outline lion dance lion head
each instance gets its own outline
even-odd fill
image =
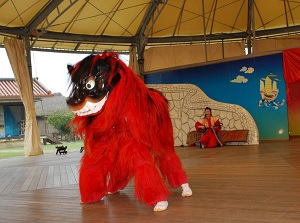
[[[120,75],[111,69],[115,69],[109,64],[110,60],[118,60],[114,55],[106,57],[98,55],[90,55],[78,63],[74,66],[68,65],[68,69],[71,75],[72,89],[69,98],[67,99],[67,103],[72,111],[79,116],[84,116],[95,115],[100,112],[105,102],[110,91],[120,79]]]

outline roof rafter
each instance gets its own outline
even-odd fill
[[[152,1],[147,10],[145,14],[145,16],[141,22],[141,23],[138,29],[136,34],[137,38],[138,39],[139,39],[143,36],[144,36],[145,31],[152,17],[153,19],[154,15],[154,14],[157,9],[159,4],[164,3],[164,5],[167,4],[168,0],[152,0]],[[149,31],[148,31],[146,35],[146,37],[148,37]],[[157,14],[156,18],[158,17],[160,13]],[[154,24],[154,21],[153,22]]]
[[[184,9],[184,8],[186,1],[187,0],[184,0],[181,7],[179,15],[177,19],[177,21],[175,25],[175,27],[173,33],[173,37],[176,33],[176,29],[179,34],[180,26],[181,22]]]
[[[78,0],[69,0],[69,5],[66,6],[63,10],[59,10],[58,5],[63,1],[61,0],[56,0],[52,1],[57,3],[58,4],[54,4],[50,6],[45,8],[45,10],[42,10],[43,16],[41,16],[42,21],[41,19],[34,20],[34,27],[32,27],[34,35],[33,35],[35,39],[34,40],[31,44],[31,48],[33,47],[35,43],[41,35],[42,36],[46,31],[47,33],[47,28],[51,26],[58,18],[68,10],[71,6],[75,4]],[[48,18],[47,18],[50,13],[54,11],[54,9],[57,9],[57,15],[50,21],[48,21]],[[39,24],[43,22],[43,20],[46,25],[47,26],[42,26],[42,29],[37,30],[36,27]]]
[[[27,34],[31,33],[42,21],[44,21],[51,12],[60,5],[63,0],[53,0],[55,1],[50,1],[46,4],[42,10],[37,13],[27,25],[27,31],[26,29]]]
[[[87,43],[106,43],[135,44],[135,37],[126,37],[108,36],[82,35],[66,33],[58,33],[49,31],[43,35],[43,38],[51,40],[57,40],[73,42],[77,41],[82,43],[86,42]],[[178,43],[183,42],[204,41],[204,35],[196,35],[192,36],[182,36],[160,37],[148,37],[148,43],[168,43],[173,42]],[[300,28],[300,25],[296,26],[292,26],[288,27],[265,30],[256,31],[256,37],[260,37],[270,35],[277,35],[286,33],[299,32]],[[247,37],[247,32],[240,32],[236,33],[232,33],[212,34],[206,35],[206,41],[219,40],[221,39],[226,40],[231,40],[243,38]],[[21,28],[12,28],[0,26],[0,32],[5,33],[8,35],[18,35],[22,33]]]

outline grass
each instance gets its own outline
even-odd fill
[[[24,147],[13,147],[11,148],[0,148],[0,159],[12,158],[13,157],[24,156]],[[83,142],[81,141],[78,141],[74,142],[63,142],[62,144],[58,144],[61,145],[67,146],[67,151],[70,152],[75,151],[79,151],[82,146],[83,146]],[[54,148],[58,145],[56,145],[46,144],[48,145],[42,145],[42,148],[45,154],[51,154],[51,153],[55,154],[56,152],[56,148]]]

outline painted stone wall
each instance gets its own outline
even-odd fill
[[[210,107],[214,116],[218,116],[223,124],[222,130],[238,130],[245,129],[249,130],[247,142],[236,142],[226,143],[231,145],[258,144],[259,142],[259,137],[257,125],[249,112],[242,107],[238,105],[224,103],[212,100],[199,88],[192,84],[148,84],[147,86],[162,91],[169,101],[169,105],[170,113],[173,125],[175,147],[176,146],[186,145],[187,133],[195,130],[195,122],[202,118],[203,118],[203,112],[205,107]]]

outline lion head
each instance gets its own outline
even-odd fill
[[[90,116],[98,114],[100,112],[106,101],[110,91],[118,82],[120,78],[119,74],[113,70],[110,64],[110,59],[116,57],[116,54],[105,54],[101,55],[90,55],[83,59],[73,66],[68,64],[68,70],[70,74],[71,80],[71,92],[67,100],[67,104],[72,111],[79,116]]]

